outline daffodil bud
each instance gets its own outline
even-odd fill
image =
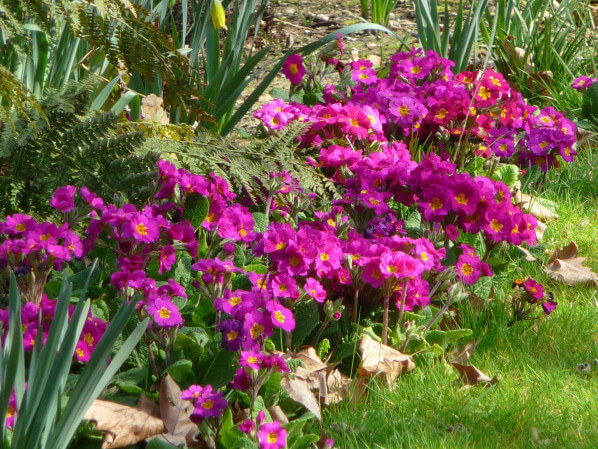
[[[211,17],[214,28],[217,30],[221,28],[227,29],[226,22],[225,11],[220,0],[213,0],[211,8]]]

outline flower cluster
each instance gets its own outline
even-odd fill
[[[598,79],[597,77],[590,78],[586,76],[583,75],[574,79],[571,87],[576,90],[581,92],[585,92],[589,87],[595,83]]]
[[[32,302],[27,302],[23,305],[21,315],[21,323],[23,334],[24,351],[32,351],[37,340],[41,339],[43,345],[46,341],[55,313],[57,301],[49,299],[44,294],[39,305]],[[90,311],[88,315],[74,353],[75,360],[83,363],[88,362],[93,352],[100,340],[106,328],[108,323],[101,319],[92,316]],[[10,314],[9,309],[0,309],[0,323],[4,331],[8,330],[9,326],[9,318]],[[69,305],[68,314],[71,318],[74,311],[74,306]],[[1,338],[3,346],[8,332],[4,332]]]
[[[243,432],[257,439],[260,449],[283,449],[287,447],[287,433],[285,429],[278,421],[266,422],[266,417],[264,412],[260,411],[257,416],[255,422],[251,419],[245,420],[239,425],[239,429]]]
[[[390,58],[390,72],[387,78],[378,78],[369,60],[359,60],[346,67],[355,85],[348,96],[329,87],[325,90],[327,103],[309,108],[296,104],[285,105],[279,100],[265,106],[255,114],[268,129],[279,130],[295,119],[312,123],[311,128],[301,141],[305,144],[329,148],[323,142],[351,141],[355,149],[364,140],[383,142],[402,137],[408,144],[412,139],[424,140],[436,152],[450,151],[450,138],[457,138],[476,146],[479,154],[492,154],[525,166],[538,165],[545,171],[557,163],[557,156],[570,162],[575,154],[575,125],[562,114],[549,107],[540,110],[526,104],[522,96],[511,87],[502,75],[491,70],[483,72],[463,72],[454,76],[450,69],[453,63],[441,58],[432,51],[424,52],[414,49],[409,52],[397,53]]]
[[[550,315],[556,308],[558,304],[554,299],[552,293],[548,292],[545,292],[544,287],[532,278],[528,276],[525,280],[521,279],[516,279],[514,283],[514,287],[521,297],[521,301],[531,305],[540,305],[546,315]]]
[[[211,384],[204,387],[197,385],[192,385],[186,390],[182,391],[181,396],[181,400],[188,400],[192,402],[194,406],[194,410],[190,417],[193,422],[198,423],[209,418],[221,416],[222,412],[226,407],[228,403],[224,398],[222,393],[213,390]]]
[[[38,281],[37,284],[45,284],[46,279],[52,270],[61,270],[65,262],[82,257],[84,253],[81,238],[65,223],[59,226],[50,222],[40,223],[29,215],[21,214],[8,215],[5,220],[0,222],[0,268],[9,267],[18,278],[31,278]],[[34,282],[30,282],[26,287],[21,288],[21,293],[24,299],[39,304],[44,288],[35,288]]]

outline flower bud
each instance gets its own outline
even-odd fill
[[[222,28],[227,29],[226,24],[226,20],[225,13],[224,9],[220,0],[213,0],[211,8],[211,17],[214,28],[218,30]]]

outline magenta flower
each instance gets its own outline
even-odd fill
[[[305,73],[305,68],[303,64],[303,58],[299,54],[295,54],[288,57],[285,62],[282,68],[282,72],[293,85],[297,85],[301,83],[302,80]]]
[[[524,286],[525,290],[528,292],[535,301],[542,299],[544,296],[544,291],[543,286],[531,278],[530,278],[525,281]]]
[[[184,321],[176,305],[171,302],[169,298],[155,295],[154,299],[150,294],[147,306],[147,312],[153,319],[156,324],[165,328],[177,326],[183,324]]]
[[[305,283],[304,288],[307,294],[313,298],[318,302],[322,303],[326,298],[327,294],[325,289],[319,281],[311,277],[307,278]]]
[[[558,303],[553,300],[548,300],[542,304],[542,307],[546,315],[550,315],[556,308],[558,304]]]
[[[17,414],[17,410],[16,397],[15,393],[13,392],[10,397],[8,406],[7,411],[5,425],[8,429],[14,427],[15,419]]]
[[[295,327],[295,321],[292,312],[288,309],[279,304],[277,301],[271,301],[267,303],[266,308],[270,313],[270,318],[273,326],[280,328],[286,332],[291,332]]]
[[[175,248],[171,245],[166,245],[160,250],[159,255],[159,266],[158,273],[162,274],[166,271],[170,270],[176,261]]]
[[[286,448],[287,444],[286,440],[287,434],[286,430],[281,426],[279,422],[275,421],[271,423],[265,423],[260,426],[257,433],[260,449],[281,449]]]
[[[181,397],[190,397],[194,405],[194,410],[190,417],[193,422],[198,423],[208,418],[220,416],[228,403],[223,397],[223,393],[213,391],[211,384],[204,387],[195,385],[181,393]]]
[[[74,196],[76,192],[76,187],[69,185],[58,188],[57,190],[56,190],[53,197],[50,201],[50,205],[61,212],[65,213],[69,212],[75,208],[74,200]]]

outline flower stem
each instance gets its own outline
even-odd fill
[[[382,343],[386,345],[388,340],[388,330],[389,312],[389,308],[390,296],[385,296],[384,301],[383,321],[382,338]]]

